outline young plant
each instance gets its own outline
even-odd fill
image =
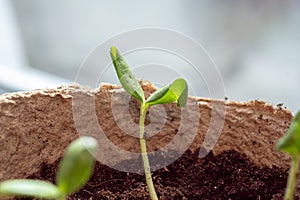
[[[92,173],[94,166],[94,158],[92,154],[96,151],[98,144],[95,138],[84,136],[72,142],[68,147],[59,165],[58,172],[56,178],[56,185],[49,182],[37,180],[23,179],[8,180],[0,183],[0,197],[9,196],[30,197],[42,199],[49,199],[64,200],[69,195],[75,192],[85,185],[89,179]]]
[[[298,169],[300,152],[300,111],[299,111],[294,118],[290,127],[286,134],[280,139],[276,146],[276,148],[284,152],[289,154],[292,158],[290,171],[285,196],[285,200],[293,200],[294,198],[294,194],[297,178]]]
[[[163,87],[155,92],[146,100],[142,89],[138,81],[130,70],[127,64],[123,58],[120,54],[116,47],[112,46],[111,49],[110,54],[118,77],[123,87],[131,96],[135,98],[141,102],[140,111],[139,128],[140,126],[139,138],[142,157],[146,181],[149,193],[152,200],[158,199],[153,183],[152,178],[147,151],[145,138],[144,137],[144,125],[146,113],[149,107],[154,105],[175,102],[177,102],[177,106],[184,107],[186,104],[188,92],[187,84],[185,80],[180,78],[175,80],[172,84]]]

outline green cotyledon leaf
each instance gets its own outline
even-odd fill
[[[57,185],[60,190],[64,195],[68,195],[73,193],[80,189],[87,182],[91,175],[93,171],[95,160],[93,155],[98,147],[98,144],[95,138],[86,136],[82,136],[76,140],[71,143],[68,147],[60,163],[56,179]]]
[[[4,181],[0,183],[0,196],[5,196],[26,197],[30,197],[44,199],[57,199],[61,197],[62,195],[58,187],[49,182],[37,180],[21,179],[13,179],[15,180],[10,180]]]
[[[286,153],[288,153],[293,156],[299,156],[300,154],[300,111],[299,111],[294,118],[291,124],[289,129],[285,135],[279,140],[276,146],[276,148]]]
[[[183,107],[186,105],[188,93],[188,89],[187,84],[185,80],[181,78],[177,79],[173,82],[173,83],[162,88],[153,93],[146,101],[146,105],[152,106],[152,105],[169,103],[173,102],[177,102],[177,104],[179,107]]]
[[[143,102],[145,101],[144,93],[138,81],[130,70],[127,63],[125,61],[115,46],[112,46],[110,52],[111,58],[117,74],[119,80],[124,89],[132,96],[137,99]]]

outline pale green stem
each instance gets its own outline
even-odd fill
[[[143,103],[141,103],[140,116],[139,127],[140,125],[140,141],[141,151],[143,162],[144,169],[145,173],[145,177],[146,181],[150,196],[152,200],[158,200],[158,198],[153,184],[150,166],[147,152],[146,141],[144,137],[144,128],[145,118],[148,107]]]
[[[288,200],[293,200],[294,198],[294,193],[296,185],[297,180],[297,176],[299,161],[299,157],[297,156],[292,156],[292,161],[289,175],[287,189],[286,188],[285,198],[283,199]]]

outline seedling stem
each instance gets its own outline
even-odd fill
[[[297,178],[297,174],[299,166],[299,156],[292,156],[291,168],[290,169],[288,181],[287,187],[285,195],[285,200],[293,200],[294,196],[295,187],[296,187]]]
[[[151,171],[150,167],[149,162],[147,151],[146,142],[145,138],[144,131],[145,120],[146,114],[148,107],[145,103],[141,103],[140,114],[139,127],[140,125],[140,141],[141,151],[144,169],[145,173],[145,177],[149,192],[150,196],[152,200],[156,200],[158,199],[157,196],[152,179]]]

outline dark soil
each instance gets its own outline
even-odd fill
[[[160,199],[210,199],[208,200],[238,199],[242,200],[247,199],[267,200],[268,199],[282,199],[283,194],[286,186],[287,172],[277,168],[270,169],[266,168],[260,169],[249,161],[245,156],[233,151],[229,151],[216,156],[211,153],[203,159],[198,159],[198,151],[194,154],[188,151],[179,159],[170,165],[153,173],[155,187]],[[70,200],[126,199],[149,199],[145,182],[144,175],[121,172],[97,163],[92,177],[85,187],[67,199]],[[47,180],[51,182],[55,182],[55,172],[57,168],[58,160],[55,164],[49,165],[43,164],[40,172],[29,178],[42,179]],[[131,161],[127,163],[134,167],[135,162]]]

